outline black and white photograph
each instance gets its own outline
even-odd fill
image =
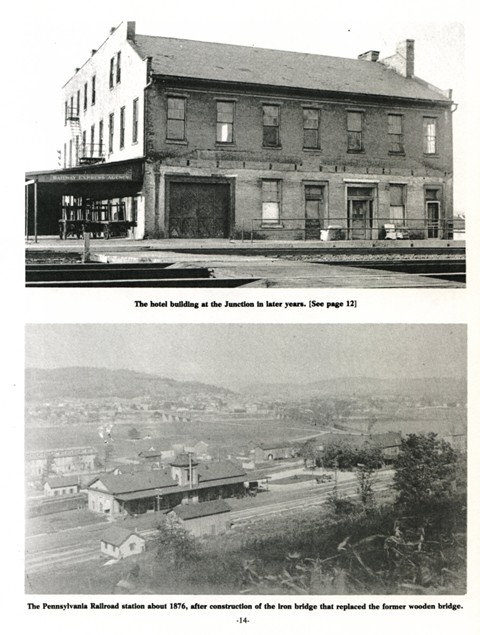
[[[466,593],[467,540],[466,527],[467,500],[466,327],[462,325],[177,324],[29,324],[26,328],[25,427],[26,532],[25,590],[27,594],[254,595],[461,595]]]
[[[218,16],[223,3],[209,2],[191,8],[190,20],[185,20],[183,5],[153,14],[140,5],[127,20],[112,23],[109,12],[99,8],[93,21],[80,16],[77,32],[71,33],[69,16],[58,14],[56,38],[47,41],[37,20],[30,25],[30,80],[43,94],[43,105],[31,101],[28,128],[34,151],[29,154],[25,177],[26,285],[34,287],[109,287],[462,288],[466,285],[465,247],[466,179],[465,32],[461,22],[397,20],[362,22],[319,17],[313,2],[301,2],[297,12],[273,2],[255,3],[256,20],[245,10],[219,29]],[[264,28],[283,21],[283,29]],[[42,11],[37,19],[47,27]],[[41,69],[50,67],[47,79]]]
[[[470,0],[404,0],[402,4],[267,0],[162,2],[21,0],[5,10],[4,224],[2,309],[3,501],[3,630],[54,635],[211,632],[257,634],[323,631],[377,635],[477,633],[479,622],[479,464],[480,268],[473,241],[480,235],[476,193],[479,169],[478,12]]]

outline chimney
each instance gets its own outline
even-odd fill
[[[97,49],[91,49],[91,58],[97,51]]]
[[[407,78],[412,78],[414,75],[414,40],[408,39],[397,44],[396,50],[396,54],[379,61],[384,65],[391,68],[401,75]]]
[[[127,26],[126,37],[127,40],[135,40],[136,23],[133,21],[131,22],[127,22]]]
[[[359,55],[358,54],[358,59],[368,61],[375,62],[378,60],[379,56],[379,51],[371,50]]]
[[[408,40],[403,41],[397,45],[397,54],[403,58],[404,62],[404,66],[405,72],[401,74],[408,78],[413,77],[414,73],[414,40]]]
[[[75,74],[79,72],[78,71],[80,70],[80,67],[76,67],[75,70]]]
[[[111,27],[110,30],[110,35],[113,34],[116,29],[116,27]]]

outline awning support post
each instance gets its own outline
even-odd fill
[[[37,180],[35,180],[34,183],[34,242],[37,243],[38,241],[37,220],[38,214],[38,187]]]
[[[28,242],[29,236],[29,185],[27,182],[25,189],[25,231],[26,239]]]
[[[90,258],[90,232],[88,232],[84,230],[83,232],[84,244],[83,259],[83,263],[85,263],[89,262]]]

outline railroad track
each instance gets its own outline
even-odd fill
[[[120,264],[87,263],[83,264],[26,264],[26,286],[39,288],[46,287],[147,287],[236,287],[253,282],[252,278],[214,278],[211,269],[204,267],[177,267],[170,263],[150,263],[146,264],[128,263]]]

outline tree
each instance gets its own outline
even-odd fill
[[[410,434],[402,440],[399,454],[394,464],[395,471],[394,480],[394,488],[398,491],[396,504],[413,512],[427,510],[433,506],[450,498],[454,491],[457,457],[455,452],[449,444],[440,438],[434,433],[423,435]]]
[[[192,561],[198,559],[198,545],[195,539],[190,532],[185,529],[178,520],[168,517],[158,528],[159,533],[158,544],[158,557],[162,559],[165,558],[173,564],[179,564],[188,561]]]
[[[140,434],[138,430],[134,427],[133,426],[130,430],[129,428],[128,435],[129,439],[136,440],[140,439]]]
[[[373,489],[377,472],[377,468],[372,461],[365,463],[358,463],[356,469],[356,475],[359,486],[359,492],[361,501],[364,509],[370,509],[375,506],[375,501]]]

